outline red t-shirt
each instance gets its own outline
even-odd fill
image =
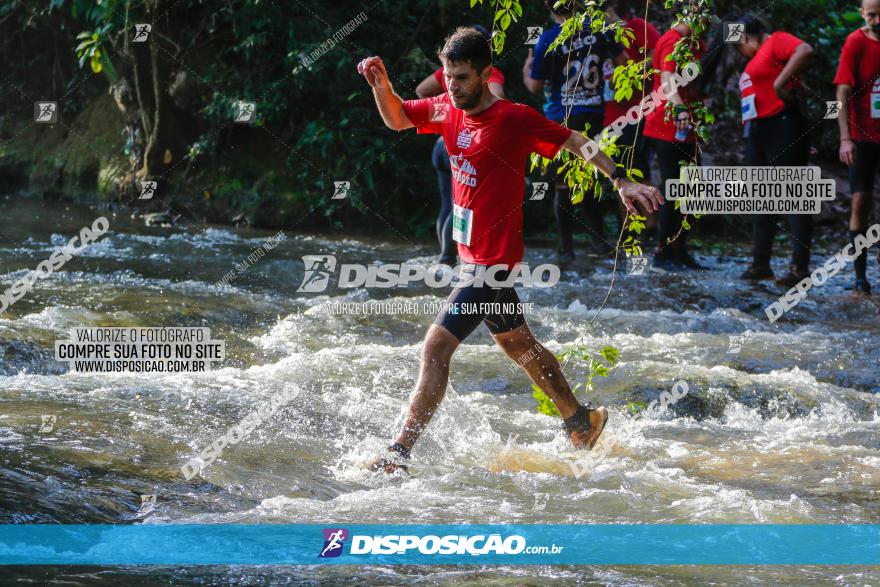
[[[880,142],[880,41],[869,38],[863,30],[859,29],[848,36],[843,46],[839,66],[833,83],[852,86],[853,92],[849,105],[849,121],[851,138],[858,141]]]
[[[501,70],[493,66],[490,71],[490,75],[488,81],[490,83],[497,83],[504,86],[505,78]],[[446,92],[447,88],[443,72],[443,68],[441,67],[434,72],[434,77],[441,86],[444,92]]]
[[[747,64],[739,82],[742,102],[742,114],[743,122],[756,118],[766,118],[777,114],[785,109],[785,104],[777,95],[774,89],[774,82],[793,54],[795,50],[803,41],[787,32],[777,31],[770,35]],[[790,91],[800,88],[799,80],[792,78],[786,86]]]
[[[502,264],[510,268],[523,259],[523,232],[524,171],[530,154],[535,152],[546,158],[554,157],[573,131],[547,119],[529,106],[499,99],[487,109],[472,116],[453,106],[447,92],[434,97],[402,102],[405,114],[421,133],[434,133],[442,135],[450,158],[454,204],[471,211],[470,245],[458,243],[458,252],[463,262],[485,265]]]
[[[675,138],[676,130],[673,120],[665,121],[666,107],[666,100],[658,100],[655,110],[645,117],[645,136],[672,142],[677,142]],[[684,36],[673,28],[668,31],[660,37],[655,48],[653,63],[654,69],[663,72],[675,73],[677,65],[674,61],[666,59],[673,51],[678,41]],[[696,90],[686,85],[677,89],[680,97],[686,102],[702,100],[704,96]],[[701,40],[699,45],[693,53],[696,59],[701,59],[705,51],[705,43]],[[696,137],[694,131],[690,130],[685,140],[680,142],[691,143],[696,143]],[[654,77],[654,90],[661,87],[661,73],[656,73]]]
[[[660,36],[659,31],[654,26],[643,19],[637,17],[628,21],[625,26],[633,31],[634,37],[630,42],[630,47],[625,49],[627,58],[637,62],[643,60],[649,51],[654,49]],[[637,90],[633,90],[633,95],[629,100],[618,102],[614,100],[614,88],[612,84],[614,65],[612,59],[606,59],[603,65],[603,73],[605,80],[605,111],[603,125],[607,127],[616,119],[624,115],[629,108],[639,103],[643,94]],[[645,96],[649,94],[651,90],[650,83],[644,83]]]

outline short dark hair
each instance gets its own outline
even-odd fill
[[[570,17],[577,11],[583,12],[585,9],[583,2],[576,0],[563,0],[563,1],[559,8],[553,8],[557,1],[558,0],[545,0],[545,5],[554,15],[566,17]]]
[[[744,30],[745,33],[751,35],[759,36],[765,33],[770,32],[771,28],[767,22],[762,18],[752,13],[747,12],[738,18],[737,21],[745,25]]]
[[[617,0],[614,7],[617,14],[622,18],[629,18],[634,12],[629,0]]]
[[[473,27],[459,27],[445,40],[444,45],[438,52],[438,57],[450,62],[468,62],[479,73],[492,63],[491,51],[487,37]]]

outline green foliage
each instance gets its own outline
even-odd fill
[[[647,58],[640,61],[627,60],[627,63],[616,67],[613,74],[612,79],[615,89],[614,99],[618,102],[629,101],[636,90],[642,92],[644,85],[644,80],[650,77],[654,73]],[[622,29],[629,31],[631,29]]]
[[[573,359],[575,364],[580,363],[587,367],[586,379],[577,383],[571,390],[577,398],[579,391],[584,396],[593,390],[593,380],[595,376],[607,377],[619,361],[619,350],[614,347],[606,346],[597,351],[593,351],[583,344],[573,344],[566,347],[562,353],[556,355],[558,360],[567,363]],[[541,413],[551,416],[560,416],[557,408],[550,398],[536,385],[532,383],[533,396],[537,402],[537,410]]]
[[[118,76],[112,63],[107,55],[107,51],[103,45],[110,30],[112,25],[108,23],[91,32],[87,31],[78,34],[76,38],[82,42],[75,48],[75,53],[79,61],[79,65],[82,67],[88,59],[91,69],[95,73],[100,73],[103,71],[111,83],[117,82]]]
[[[635,415],[639,413],[644,411],[648,406],[648,402],[639,400],[629,402],[624,405],[624,409],[627,413],[631,415]]]
[[[386,61],[396,92],[405,99],[415,98],[415,85],[438,66],[434,51],[455,26],[479,22],[492,29],[496,65],[506,73],[509,98],[540,107],[518,82],[526,48],[512,40],[524,38],[526,25],[550,25],[543,3],[514,0],[415,0],[402,3],[294,2],[223,0],[151,0],[157,33],[162,35],[160,56],[168,58],[165,85],[181,70],[189,75],[196,89],[187,113],[196,138],[183,148],[187,161],[173,170],[175,175],[192,169],[224,167],[222,172],[204,177],[205,181],[238,180],[241,208],[260,198],[288,211],[296,221],[314,208],[307,228],[319,229],[342,222],[348,227],[395,234],[388,221],[406,235],[431,233],[438,189],[429,158],[435,137],[390,131],[381,124],[368,85],[354,70],[358,58],[377,54]],[[0,50],[8,57],[0,97],[5,105],[4,120],[27,120],[32,106],[20,96],[64,96],[65,119],[72,120],[107,90],[105,85],[86,82],[70,72],[95,72],[103,76],[126,75],[121,55],[126,24],[154,21],[145,17],[147,4],[138,0],[0,0]],[[753,6],[730,0],[713,0],[712,11],[717,15],[745,7],[767,18],[773,28],[790,31],[817,49],[802,79],[812,119],[820,119],[825,100],[834,99],[833,74],[845,36],[862,24],[855,0],[781,0]],[[739,129],[739,96],[716,88],[712,110],[695,108],[700,139],[711,142],[710,127]],[[617,100],[639,95],[652,71],[648,63],[630,61],[614,70]],[[564,174],[575,186],[572,198],[607,197],[595,169],[574,157]],[[676,0],[663,12],[663,3],[650,3],[651,19],[663,31],[674,16],[692,21],[709,6],[708,0]],[[302,58],[317,50],[362,8],[369,19],[307,66]],[[255,100],[261,126],[247,127],[229,124],[229,111],[237,100]],[[556,41],[561,42],[577,29],[603,30],[598,9],[591,2]],[[836,153],[837,127],[832,120],[817,126],[819,154]],[[352,181],[351,202],[328,202],[333,180]],[[552,214],[536,214],[529,221],[538,230],[552,225]],[[638,233],[630,227],[623,245],[628,254],[636,252]],[[251,194],[258,179],[274,169],[274,185],[260,183],[263,194]],[[623,44],[631,40],[621,27],[608,27]],[[617,143],[604,151],[626,154],[630,146]],[[691,39],[680,48],[681,63],[686,63]],[[198,185],[195,194],[216,190],[214,185]],[[535,155],[533,167],[547,164]],[[731,225],[742,226],[740,219],[731,218]]]
[[[492,48],[495,53],[500,55],[504,48],[507,32],[512,22],[517,22],[523,15],[523,9],[519,0],[494,0],[494,9],[495,9],[491,34]],[[483,0],[470,0],[470,8],[474,8],[478,4],[483,5]]]
[[[537,411],[545,415],[559,417],[560,415],[554,403],[539,387],[532,383],[533,397],[537,403]]]

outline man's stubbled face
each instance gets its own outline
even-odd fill
[[[480,102],[483,96],[485,82],[482,76],[467,62],[445,62],[443,68],[448,93],[453,104],[457,109],[468,110],[475,108]],[[486,66],[487,73],[490,66]]]

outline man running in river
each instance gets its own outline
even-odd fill
[[[508,280],[523,256],[523,170],[532,151],[551,159],[563,148],[583,158],[582,148],[590,142],[588,138],[547,119],[528,106],[498,98],[487,89],[491,66],[491,51],[486,38],[473,28],[459,28],[446,41],[439,53],[448,91],[436,97],[404,101],[394,92],[384,63],[377,55],[360,61],[357,68],[371,86],[377,107],[387,127],[399,131],[415,127],[419,133],[442,134],[449,154],[453,174],[454,236],[463,265],[461,279],[425,336],[422,347],[419,377],[402,431],[386,453],[367,464],[371,470],[391,473],[406,468],[405,461],[445,395],[451,358],[458,345],[483,321],[497,344],[514,362],[526,355],[533,358],[520,364],[531,380],[551,398],[563,419],[563,427],[575,448],[593,448],[603,430],[609,414],[605,407],[580,406],[571,390],[554,355],[534,338],[521,312],[479,314],[461,310],[465,307],[479,308],[481,304],[500,303],[502,308],[517,307],[518,296]],[[632,214],[658,211],[664,200],[656,188],[631,182],[600,149],[588,160],[612,180],[625,206]]]

